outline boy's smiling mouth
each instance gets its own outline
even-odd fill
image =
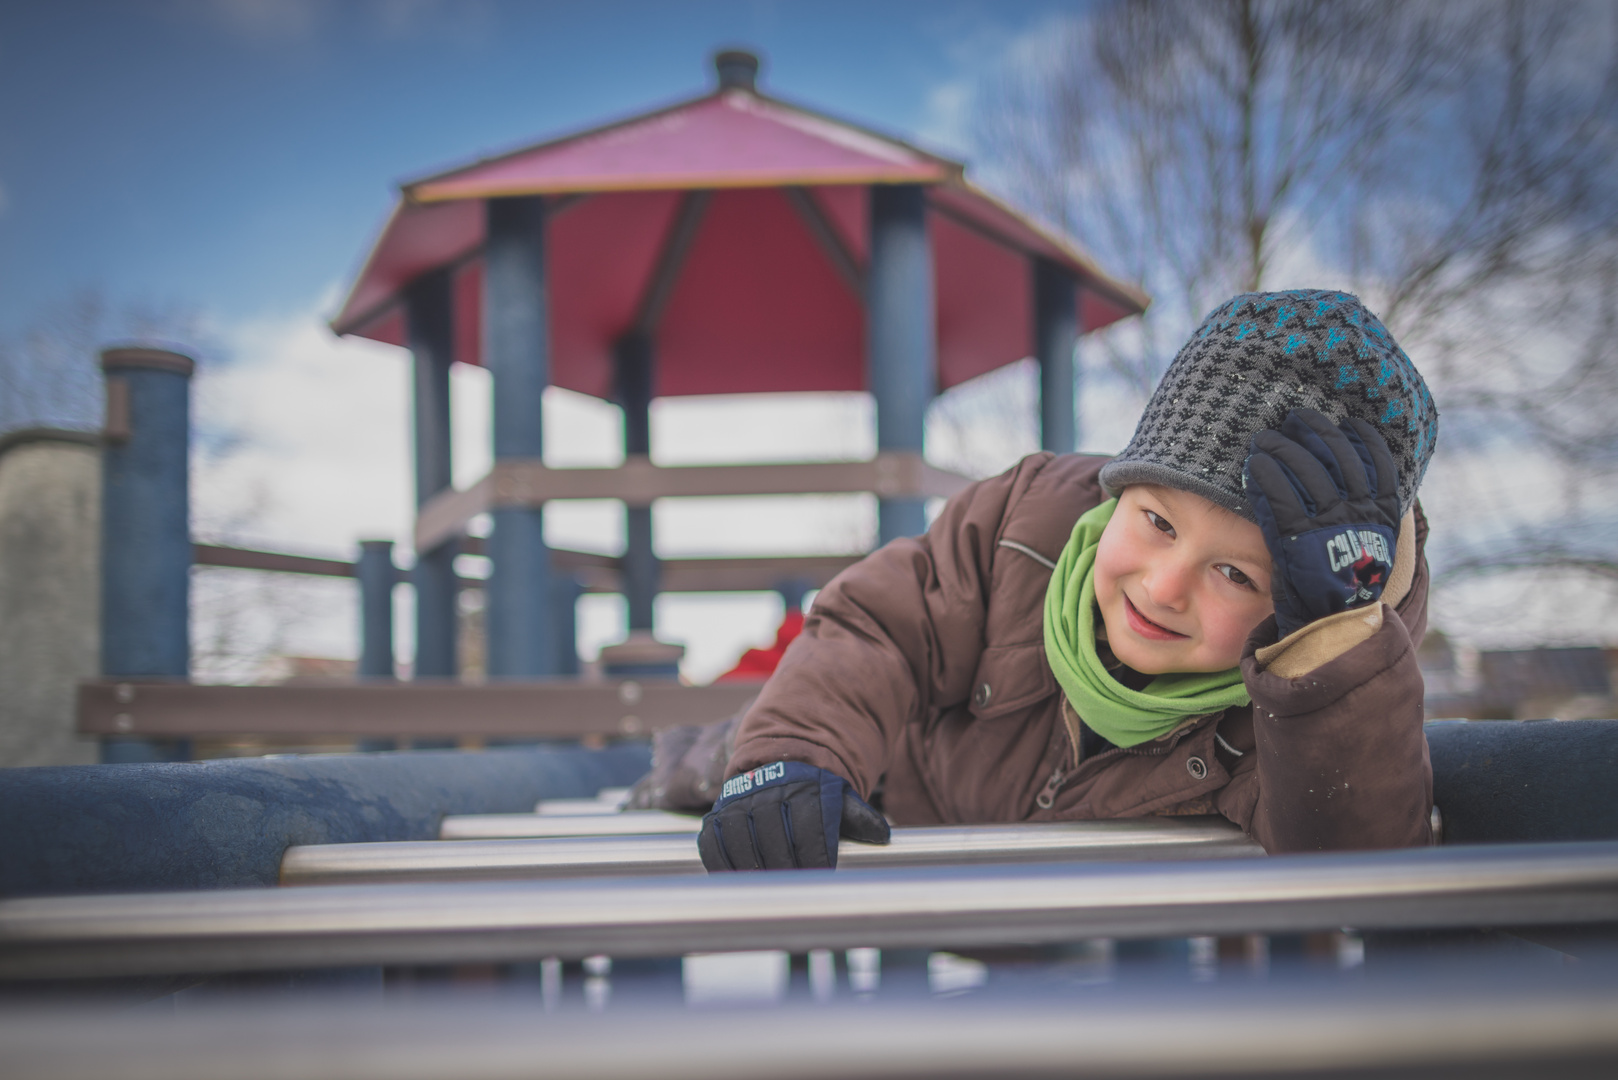
[[[1189,636],[1169,629],[1154,622],[1142,614],[1125,593],[1120,590],[1120,595],[1124,602],[1126,617],[1131,630],[1141,636],[1150,640],[1166,641],[1187,640]]]

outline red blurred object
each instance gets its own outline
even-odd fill
[[[862,280],[868,252],[868,187],[873,184],[926,184],[936,286],[937,384],[940,391],[1032,353],[1031,257],[1050,259],[1074,275],[1081,333],[1144,310],[1145,294],[1106,275],[1093,260],[1063,237],[1039,227],[965,181],[963,165],[859,127],[735,85],[671,107],[409,183],[332,326],[338,332],[404,345],[401,290],[426,272],[448,267],[454,275],[456,361],[479,365],[485,198],[539,194],[549,200],[547,246],[552,383],[602,398],[611,397],[614,343],[643,322],[656,268],[668,257],[684,207],[696,218],[655,321],[658,395],[865,390],[866,372]]]
[[[777,631],[773,645],[766,649],[748,649],[743,653],[735,667],[714,679],[715,683],[765,682],[779,664],[788,646],[802,631],[806,616],[800,611],[788,611]]]

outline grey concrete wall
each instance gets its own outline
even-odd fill
[[[99,558],[101,459],[96,437],[85,433],[43,430],[11,433],[0,438],[0,766],[91,764],[97,757],[96,743],[73,734],[76,683],[99,672]]]

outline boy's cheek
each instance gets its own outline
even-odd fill
[[[1097,607],[1101,625],[1098,629],[1103,632],[1108,640],[1114,643],[1114,648],[1127,647],[1130,636],[1126,638],[1126,628],[1122,625],[1114,625],[1114,621],[1122,618],[1118,599],[1119,593],[1118,578],[1114,575],[1104,573],[1099,557],[1094,570],[1094,582]]]
[[[1205,615],[1203,619],[1204,640],[1217,656],[1220,667],[1233,667],[1239,664],[1242,651],[1249,636],[1271,613],[1274,607],[1267,600],[1263,605],[1243,605],[1237,610],[1226,609],[1212,615]]]
[[[1129,570],[1128,544],[1113,528],[1113,523],[1109,522],[1108,527],[1098,543],[1093,571],[1095,589],[1098,602],[1104,606],[1117,596],[1119,579]]]

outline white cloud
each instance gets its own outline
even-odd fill
[[[256,41],[295,41],[308,37],[323,20],[327,6],[318,0],[177,0],[173,7],[181,14],[199,9],[206,15],[242,37]]]
[[[335,339],[319,315],[327,306],[323,302],[295,312],[262,316],[226,329],[221,336],[232,361],[200,374],[195,390],[198,426],[227,432],[238,440],[234,449],[216,459],[199,461],[196,473],[196,529],[201,533],[224,529],[240,541],[343,557],[352,556],[359,539],[407,537],[410,518],[409,368],[403,351],[371,342]]]
[[[925,145],[940,148],[956,156],[965,156],[972,141],[969,134],[970,115],[974,96],[975,81],[961,76],[929,87],[926,95],[922,125],[916,133],[918,141]]]
[[[1015,71],[1050,62],[1054,50],[1064,38],[1063,28],[1081,16],[1068,12],[1046,13],[1027,26],[1017,30],[978,11],[964,8],[943,10],[930,30],[943,41],[943,50],[955,73],[927,89],[918,139],[923,144],[941,148],[947,153],[970,160],[974,141],[971,128],[977,93],[986,76],[1001,71]],[[976,176],[985,163],[971,162]]]

